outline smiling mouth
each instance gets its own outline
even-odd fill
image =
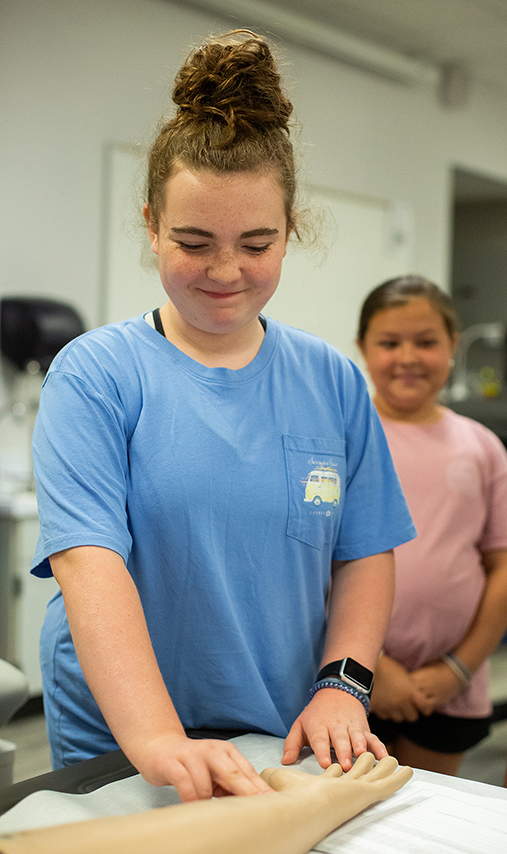
[[[202,291],[205,295],[210,297],[213,299],[226,299],[238,295],[242,291],[232,292],[214,292],[202,289]]]
[[[403,374],[399,375],[395,375],[393,379],[403,382],[407,382],[411,383],[419,381],[424,379],[424,376],[421,374]]]

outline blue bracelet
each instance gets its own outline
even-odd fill
[[[333,688],[344,691],[352,695],[361,702],[368,717],[370,706],[370,701],[368,696],[364,693],[354,688],[346,683],[342,680],[334,677],[330,677],[316,682],[310,691],[310,698],[313,698],[316,692],[324,688]]]

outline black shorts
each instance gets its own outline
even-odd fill
[[[369,724],[372,732],[386,745],[392,745],[398,736],[402,735],[419,746],[431,750],[442,753],[461,753],[476,745],[489,734],[491,717],[481,718],[471,718],[453,717],[435,712],[428,716],[421,716],[414,722],[405,721],[398,723],[391,720],[381,720],[372,712],[369,717]]]

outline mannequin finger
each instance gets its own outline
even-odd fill
[[[385,756],[369,771],[368,779],[374,780],[383,778],[392,775],[398,767],[398,763],[395,757],[391,756]]]
[[[322,776],[329,777],[339,777],[343,776],[343,770],[340,764],[335,762],[325,769]]]
[[[261,778],[274,790],[279,791],[299,786],[312,776],[298,770],[290,768],[275,768],[269,767],[260,772]]]
[[[383,800],[388,797],[389,797],[401,788],[410,780],[413,775],[413,770],[408,766],[402,766],[388,775],[372,781],[372,785],[376,787]]]
[[[356,778],[363,776],[371,771],[375,762],[375,758],[372,753],[367,752],[363,752],[356,760],[351,770],[347,773],[347,777]]]

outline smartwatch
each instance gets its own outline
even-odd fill
[[[370,697],[373,686],[373,672],[368,669],[349,656],[347,658],[332,662],[324,666],[319,672],[317,676],[317,682],[322,680],[331,676],[335,677]]]

